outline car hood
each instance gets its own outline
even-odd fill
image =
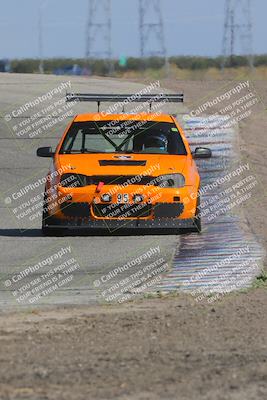
[[[82,174],[90,176],[95,175],[137,175],[158,176],[162,174],[179,173],[183,173],[187,159],[187,156],[168,155],[136,154],[129,154],[125,155],[117,154],[64,154],[56,156],[56,167],[69,174],[69,172]]]

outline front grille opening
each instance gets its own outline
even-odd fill
[[[114,218],[121,219],[142,218],[147,217],[151,215],[152,209],[152,205],[147,203],[131,204],[127,203],[121,204],[116,204],[114,203],[109,205],[105,204],[93,204],[93,212],[96,217],[103,218],[110,218],[108,219]]]
[[[61,206],[61,210],[64,215],[68,217],[86,218],[90,217],[90,204],[85,202],[81,202],[77,203],[73,202],[63,202]]]

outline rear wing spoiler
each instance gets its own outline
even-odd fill
[[[150,110],[154,102],[159,103],[163,101],[167,101],[173,103],[180,103],[184,101],[184,94],[165,94],[163,93],[157,94],[106,94],[84,93],[66,93],[66,102],[80,101],[81,102],[96,102],[98,106],[98,112],[100,107],[101,102],[106,102],[117,103],[123,106],[123,107],[128,104],[133,102],[148,102],[150,105]]]

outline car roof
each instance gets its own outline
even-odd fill
[[[74,122],[105,121],[115,120],[122,121],[131,120],[146,121],[167,122],[171,123],[173,122],[173,118],[171,115],[165,114],[156,115],[152,113],[129,114],[116,114],[96,113],[90,113],[86,114],[80,114],[75,117]]]

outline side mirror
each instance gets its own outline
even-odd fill
[[[38,148],[36,153],[38,157],[53,157],[54,155],[54,154],[51,147],[42,147]]]
[[[192,155],[194,159],[198,159],[211,158],[212,154],[212,151],[208,148],[201,147],[197,147],[193,153],[192,154]]]

